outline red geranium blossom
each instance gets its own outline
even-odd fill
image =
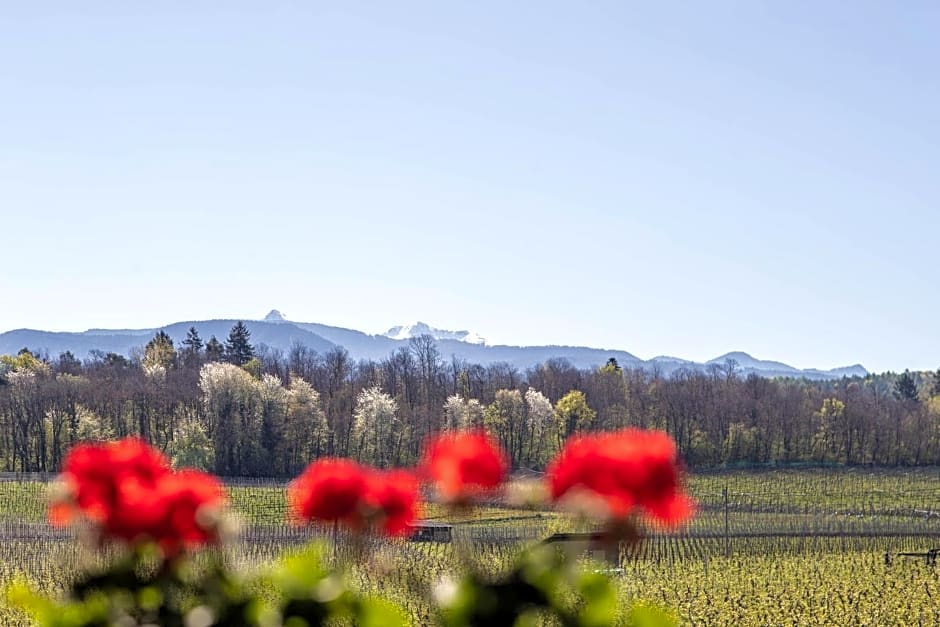
[[[80,514],[94,522],[108,526],[122,527],[131,521],[117,520],[118,517],[131,518],[137,516],[148,518],[152,516],[152,508],[148,498],[160,478],[170,472],[169,463],[163,455],[137,438],[126,438],[119,441],[102,444],[80,444],[70,450],[64,461],[61,479],[64,481],[69,498],[55,503],[50,515],[53,523],[60,526],[67,524]]]
[[[660,431],[630,428],[615,432],[572,437],[549,466],[547,472],[552,498],[557,501],[567,494],[580,489],[589,491],[602,498],[613,518],[624,518],[639,508],[655,521],[667,525],[676,525],[686,520],[692,515],[694,508],[692,501],[681,491],[677,449],[670,435]]]
[[[458,502],[468,500],[481,492],[498,487],[505,480],[508,464],[505,455],[494,440],[482,431],[445,433],[429,441],[425,447],[421,465],[423,473],[432,480],[441,496],[447,501]]]
[[[74,447],[66,457],[62,475],[66,490],[52,505],[50,518],[54,525],[66,525],[80,515],[92,522],[104,536],[131,542],[151,540],[160,544],[168,554],[174,554],[182,547],[193,547],[217,540],[215,527],[217,511],[224,505],[225,497],[221,486],[214,477],[198,471],[172,472],[165,456],[135,437],[118,441],[104,444],[84,444]]]
[[[379,530],[387,535],[396,536],[407,535],[411,529],[410,525],[417,519],[419,507],[419,492],[417,479],[411,472],[397,470],[395,471],[376,471],[370,474],[364,500],[366,517],[376,523]]]
[[[169,555],[175,553],[183,546],[189,548],[218,541],[217,527],[218,517],[225,502],[225,496],[222,486],[214,476],[195,470],[184,470],[163,477],[159,483],[157,499],[163,503],[165,508],[162,520],[155,530],[154,537]]]
[[[289,510],[294,520],[300,522],[317,520],[322,521],[340,521],[353,522],[359,510],[360,504],[367,490],[368,470],[357,463],[350,460],[333,458],[323,458],[313,462],[289,485],[287,493]]]

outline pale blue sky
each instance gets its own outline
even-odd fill
[[[24,2],[0,3],[0,233],[5,261],[0,276],[0,331],[21,327],[79,331],[92,326],[140,327],[214,317],[258,318],[275,306],[290,317],[377,332],[418,318],[444,328],[473,328],[493,342],[578,344],[625,349],[645,358],[667,353],[701,361],[735,349],[801,366],[831,367],[859,362],[873,370],[940,366],[940,256],[937,251],[940,210],[940,4],[933,2],[774,2],[602,3]]]

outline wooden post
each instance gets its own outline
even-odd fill
[[[724,510],[724,525],[725,553],[726,557],[730,557],[730,539],[729,516],[729,498],[727,485],[722,490]]]
[[[338,565],[338,518],[334,523],[332,531],[333,559],[333,566],[335,569]]]

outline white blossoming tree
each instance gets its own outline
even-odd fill
[[[526,425],[530,435],[527,439],[528,445],[524,456],[526,465],[530,467],[543,467],[557,450],[557,439],[554,435],[553,431],[555,423],[554,416],[554,409],[549,399],[544,394],[530,387],[525,393]]]
[[[289,474],[294,475],[300,472],[306,463],[322,454],[328,435],[328,427],[322,407],[319,393],[305,380],[297,376],[293,377],[287,390],[287,402],[283,443],[284,447],[283,460]]]
[[[381,468],[399,464],[404,433],[404,424],[396,417],[398,406],[395,400],[376,386],[365,389],[358,395],[354,415],[354,443],[360,460]]]
[[[264,462],[264,452],[261,446],[262,427],[261,420],[262,399],[259,390],[259,382],[243,369],[232,364],[211,362],[203,366],[200,373],[200,386],[203,396],[203,406],[208,422],[208,431],[214,447],[214,472],[222,476],[257,475]]]
[[[484,409],[481,403],[476,399],[466,399],[458,394],[454,394],[447,399],[444,405],[444,429],[448,431],[474,429],[482,427],[483,423]]]

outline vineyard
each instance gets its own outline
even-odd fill
[[[940,568],[923,557],[898,556],[903,552],[920,553],[940,545],[940,469],[909,470],[848,469],[740,471],[692,476],[689,486],[700,506],[695,520],[680,531],[666,535],[652,531],[638,547],[622,546],[616,576],[625,597],[648,600],[672,608],[682,625],[940,625]],[[424,509],[425,519],[453,524],[452,543],[375,540],[367,560],[360,560],[351,575],[361,588],[392,597],[409,611],[418,625],[432,622],[427,591],[458,562],[468,560],[482,569],[495,572],[506,568],[521,548],[560,531],[576,530],[576,524],[564,514],[491,505],[457,516],[432,503]],[[69,532],[54,530],[45,523],[45,482],[37,477],[8,477],[0,479],[0,583],[23,574],[49,591],[62,587],[80,563],[93,558],[79,549]],[[257,569],[280,552],[289,551],[314,536],[327,534],[284,524],[286,505],[282,485],[240,480],[228,482],[230,501],[242,520],[239,540],[225,548],[228,558],[246,569]],[[22,625],[24,618],[0,604],[0,625]]]

